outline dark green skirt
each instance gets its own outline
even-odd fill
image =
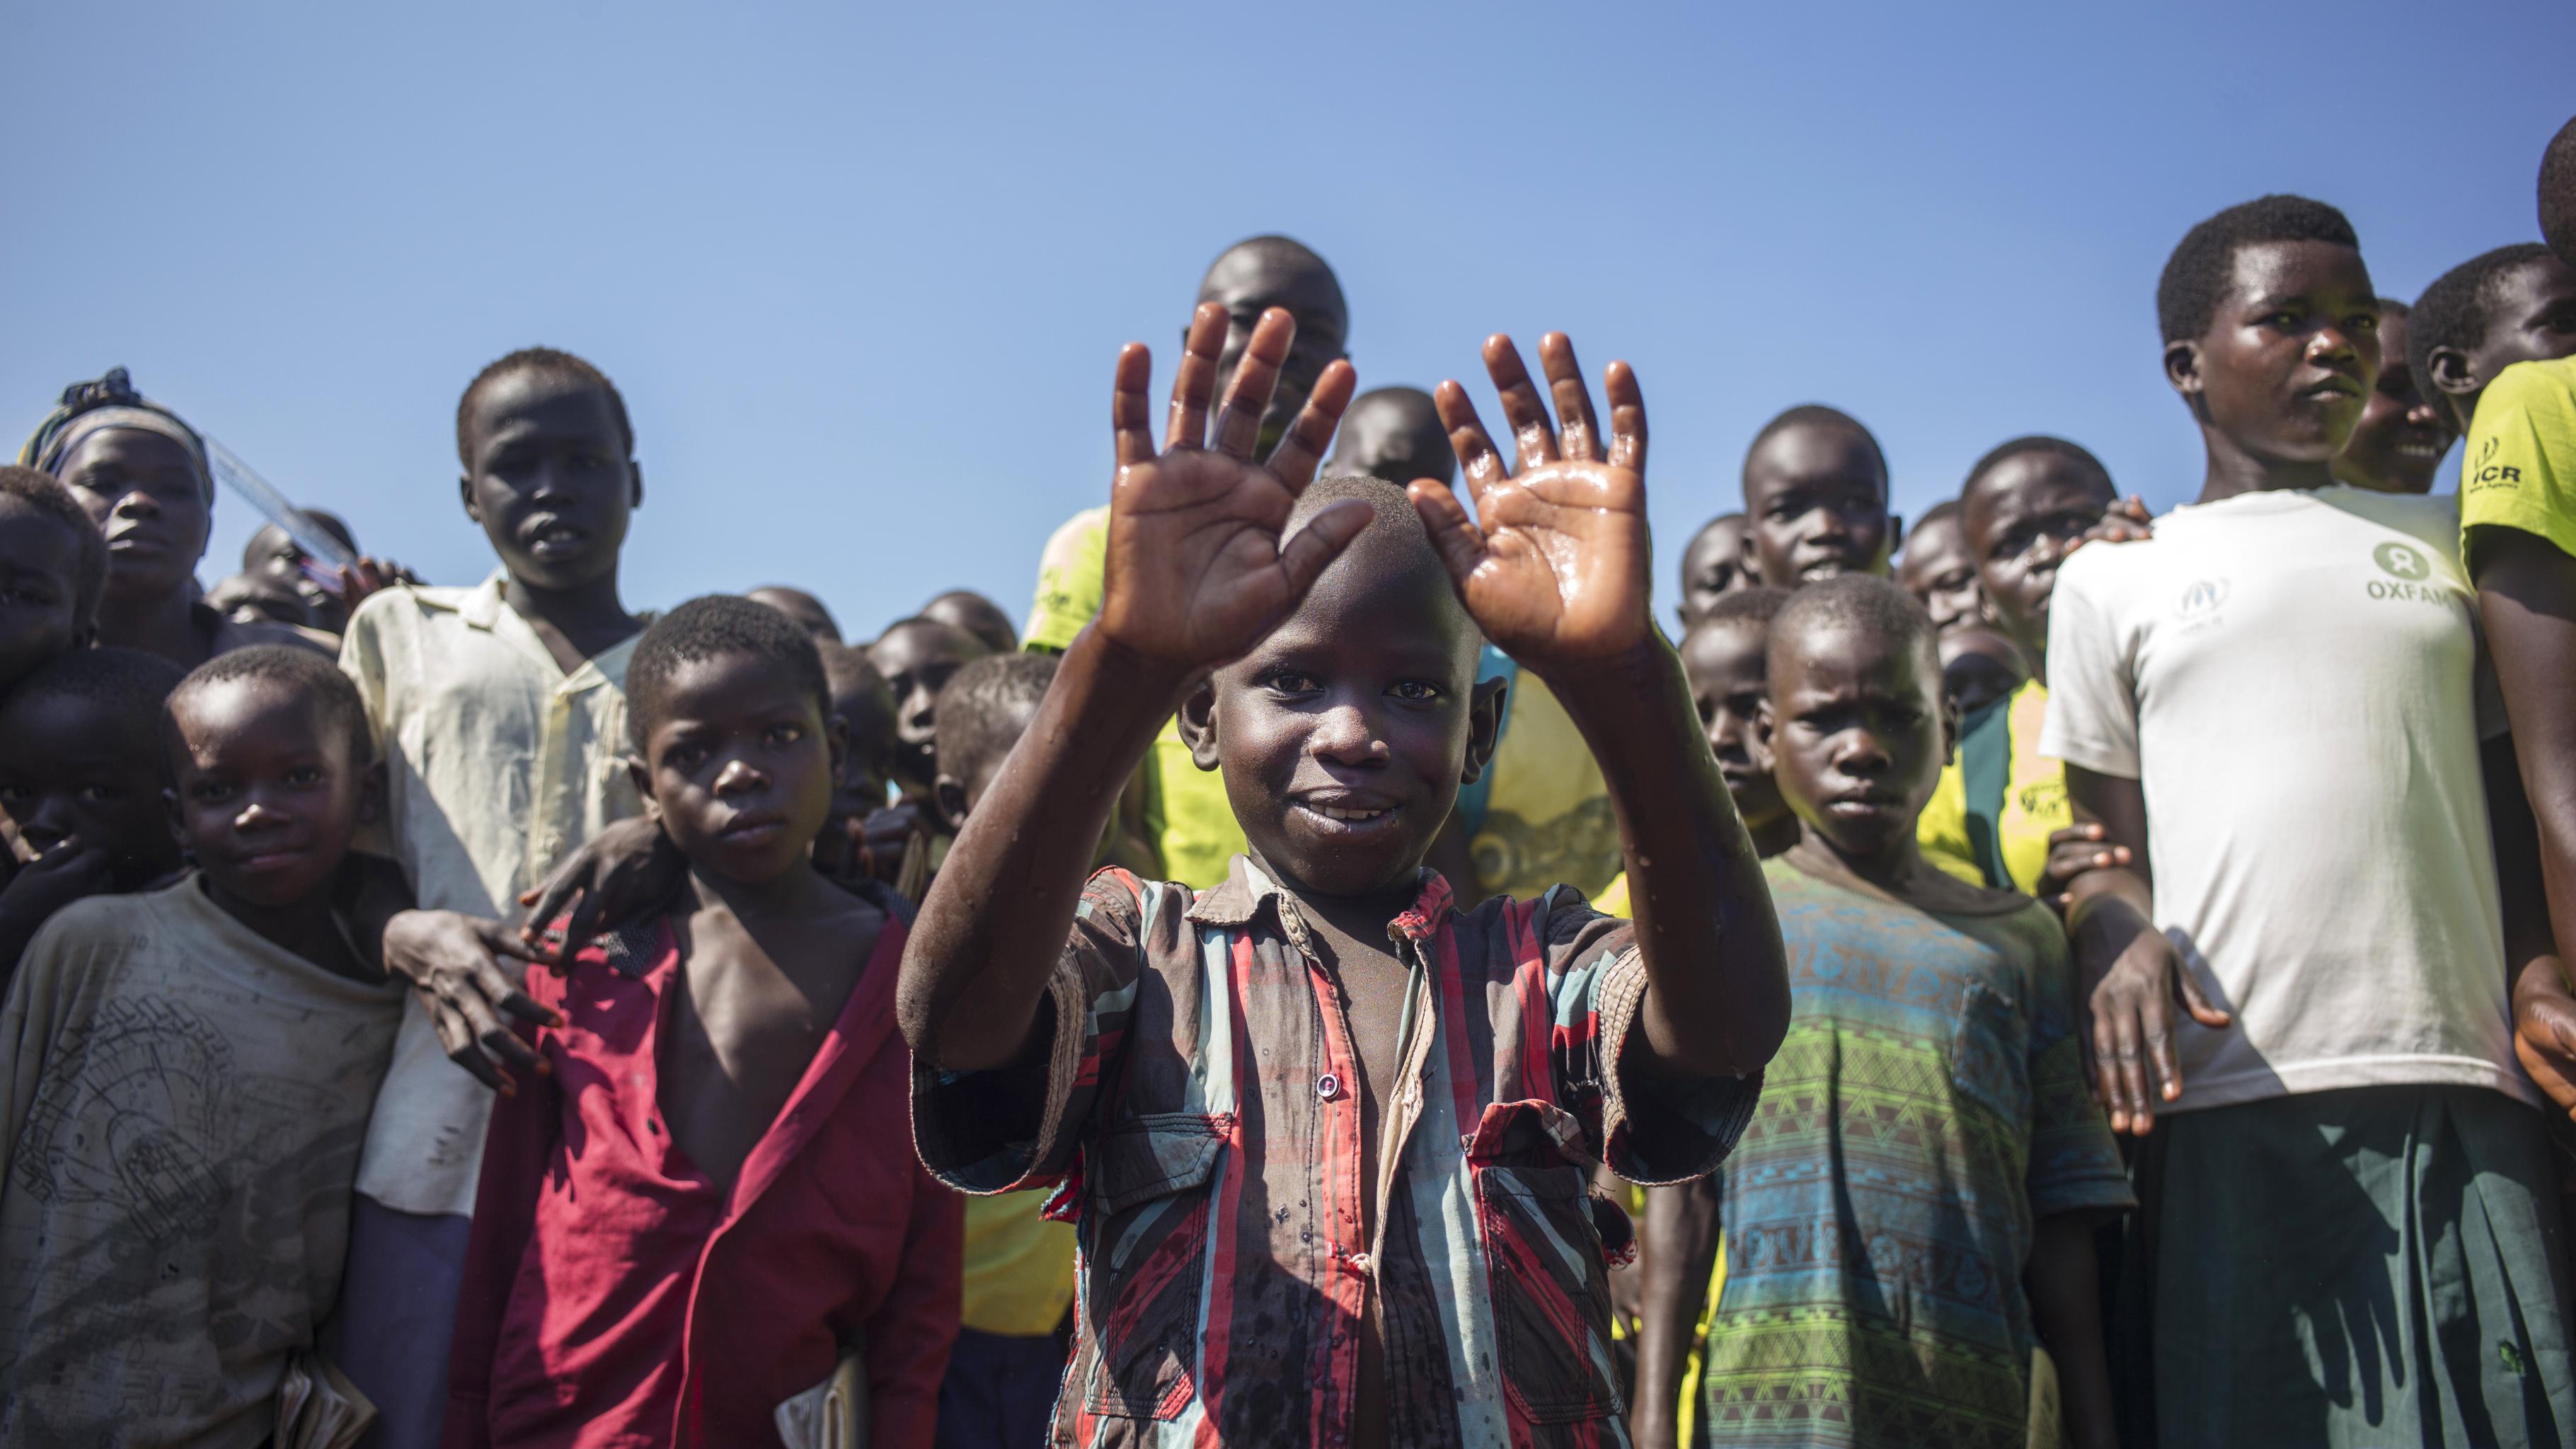
[[[2491,1089],[2395,1086],[2323,1092],[2161,1117],[2132,1160],[2141,1207],[2124,1248],[2113,1316],[2126,1443],[2188,1449],[2204,1446],[2544,1446],[2576,1443],[2576,1403],[2566,1326],[2567,1278],[2555,1169],[2541,1114]]]

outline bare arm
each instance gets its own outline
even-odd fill
[[[2226,1027],[2233,1018],[2210,1003],[2164,934],[2155,927],[2143,791],[2138,780],[2096,773],[2069,763],[2064,772],[2076,824],[2100,826],[2105,842],[2131,862],[2085,869],[2068,883],[2066,921],[2087,1007],[2089,1030],[2078,1035],[2088,1048],[2087,1067],[2115,1132],[2147,1133],[2152,1127],[2155,1101],[2176,1101],[2182,1090],[2173,1007],[2178,1004],[2205,1027]],[[2151,1067],[2160,1084],[2151,1096],[2147,1077]]]
[[[1640,1265],[1643,1326],[1637,1348],[1637,1388],[1630,1428],[1639,1449],[1676,1449],[1679,1432],[1678,1404],[1692,1342],[1715,1266],[1721,1226],[1715,1179],[1703,1177],[1676,1186],[1648,1188]]]
[[[2576,1112],[2576,1000],[2571,998],[2562,967],[2568,945],[2576,942],[2576,710],[2567,706],[2576,696],[2576,561],[2547,540],[2513,528],[2486,528],[2475,534],[2480,611],[2512,730],[2508,749],[2518,769],[2512,779],[2501,779],[2490,745],[2488,789],[2505,910],[2517,1053],[2532,1076],[2562,1111]]]
[[[1212,302],[1195,314],[1175,383],[1165,444],[1159,456],[1147,426],[1150,355],[1135,343],[1120,354],[1112,410],[1119,468],[1111,502],[1102,612],[1074,641],[1036,718],[953,845],[905,946],[897,1010],[907,1040],[921,1060],[952,1070],[986,1070],[1022,1059],[1031,1044],[1041,998],[1066,940],[1096,845],[1130,779],[1191,679],[1249,650],[1283,618],[1372,515],[1367,504],[1350,500],[1322,510],[1284,542],[1280,536],[1356,385],[1346,362],[1329,366],[1266,466],[1250,460],[1258,425],[1295,328],[1284,309],[1263,315],[1217,416],[1213,446],[1199,446],[1228,317]]]
[[[2054,1361],[2060,1381],[2066,1439],[2073,1449],[2117,1449],[2108,1367],[2101,1331],[2094,1214],[2053,1215],[2037,1223],[2032,1253],[2022,1275],[2035,1331]]]
[[[1517,448],[1508,472],[1461,386],[1446,381],[1435,396],[1477,507],[1473,521],[1446,485],[1415,482],[1410,494],[1470,611],[1488,638],[1549,683],[1599,763],[1621,832],[1636,933],[1649,984],[1640,1012],[1643,1067],[1678,1076],[1744,1076],[1766,1065],[1785,1034],[1790,1009],[1784,952],[1759,861],[1719,775],[1673,650],[1655,630],[1650,616],[1644,474],[1647,434],[1641,391],[1628,365],[1614,361],[1604,375],[1611,416],[1605,440],[1570,343],[1562,334],[1547,334],[1540,353],[1557,420],[1507,337],[1490,337],[1483,352]]]

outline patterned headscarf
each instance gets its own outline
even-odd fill
[[[213,502],[214,484],[202,438],[174,412],[141,396],[133,388],[126,368],[116,366],[98,380],[73,384],[65,389],[59,406],[43,421],[21,449],[19,463],[53,475],[81,440],[112,427],[152,432],[176,441],[193,461],[206,502]]]

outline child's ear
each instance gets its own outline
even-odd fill
[[[1176,716],[1176,729],[1190,751],[1194,765],[1203,771],[1216,771],[1220,766],[1214,711],[1213,674],[1198,681],[1185,698]]]
[[[1905,531],[1905,518],[1891,511],[1888,515],[1887,538],[1887,546],[1891,556],[1902,547]]]
[[[644,484],[640,463],[630,457],[627,461],[630,474],[631,485],[629,509],[640,508],[644,500]]]
[[[826,712],[824,732],[827,745],[831,777],[836,782],[843,780],[850,756],[848,723],[842,716]]]
[[[2195,402],[2203,389],[2203,379],[2199,365],[2201,350],[2200,343],[2192,340],[2168,340],[2162,354],[2163,370],[2169,384],[2178,393]]]
[[[1766,694],[1757,704],[1753,719],[1752,737],[1748,742],[1748,754],[1756,768],[1767,775],[1776,771],[1776,760],[1771,747],[1772,737],[1776,722],[1771,702]]]
[[[2462,416],[2461,401],[2478,391],[2474,360],[2466,350],[2451,346],[2438,346],[2430,351],[2427,362],[2432,394],[2445,414],[2459,430],[2465,432],[2469,421]]]
[[[1490,764],[1497,748],[1507,700],[1508,681],[1498,677],[1480,682],[1471,692],[1470,729],[1461,780],[1462,785],[1475,783]]]
[[[459,482],[460,498],[465,512],[469,519],[479,525],[482,521],[479,509],[473,497],[473,478],[470,472],[460,473]]]
[[[630,780],[641,799],[645,817],[659,826],[661,819],[658,804],[651,788],[651,773],[648,762],[643,757],[630,755],[624,759]]]
[[[1761,577],[1755,546],[1755,531],[1752,519],[1748,516],[1745,526],[1738,536],[1738,567],[1743,576],[1751,582],[1758,585],[1764,582]]]
[[[968,813],[967,797],[964,783],[955,776],[943,773],[937,777],[933,787],[933,804],[951,834],[962,828]]]

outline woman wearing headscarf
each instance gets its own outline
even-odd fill
[[[97,643],[154,652],[189,670],[229,650],[262,643],[288,644],[329,652],[314,636],[288,625],[233,620],[203,600],[194,575],[209,540],[214,484],[203,440],[178,414],[137,394],[122,366],[97,380],[75,384],[26,444],[19,461],[57,477],[95,520],[107,540],[108,566],[97,618]]]

